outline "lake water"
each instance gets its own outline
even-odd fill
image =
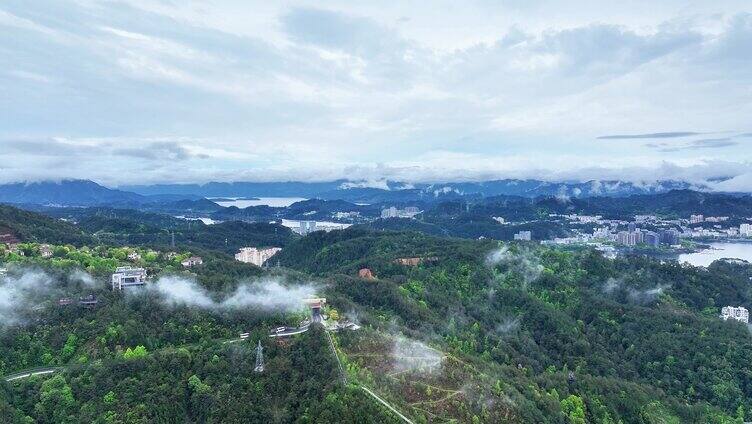
[[[732,258],[741,259],[752,262],[752,243],[734,242],[725,243],[721,242],[718,243],[709,243],[712,248],[694,253],[682,254],[678,256],[678,262],[687,262],[693,265],[706,267],[716,260],[724,258]]]
[[[224,207],[234,206],[242,209],[248,207],[266,205],[272,207],[286,207],[296,202],[308,200],[307,199],[298,197],[261,197],[256,200],[244,200],[236,199],[229,201],[216,201],[214,202]]]

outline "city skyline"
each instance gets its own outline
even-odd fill
[[[564,6],[554,2],[476,2],[432,8],[420,3],[372,5],[347,2],[283,2],[271,4],[226,1],[197,5],[132,0],[107,3],[80,0],[67,2],[4,2],[0,9],[0,39],[3,49],[0,77],[0,182],[73,178],[92,179],[112,186],[139,183],[230,181],[323,181],[344,178],[377,186],[387,180],[411,182],[456,181],[514,178],[647,181],[672,179],[696,182],[725,178],[714,186],[721,190],[748,190],[752,185],[751,129],[748,117],[752,115],[752,17],[744,1],[714,3],[681,1],[614,3],[579,1]]]

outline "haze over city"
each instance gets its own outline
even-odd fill
[[[713,181],[717,190],[748,190],[752,181],[752,125],[752,16],[746,1],[642,1],[625,3],[537,1],[377,4],[346,2],[268,2],[222,1],[201,3],[132,1],[9,1],[0,4],[0,93],[0,182],[73,178],[92,179],[108,185],[167,182],[326,180],[345,178],[379,186],[386,179],[409,182],[454,181],[504,178],[657,180]]]

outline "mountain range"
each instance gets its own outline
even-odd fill
[[[166,205],[168,209],[190,209],[194,206],[204,210],[215,208],[201,199],[217,197],[289,197],[318,198],[326,200],[345,200],[358,203],[407,202],[420,201],[424,202],[443,201],[455,198],[475,199],[503,195],[527,197],[552,196],[567,198],[582,198],[599,196],[622,197],[643,194],[655,194],[684,189],[705,191],[709,188],[678,181],[662,181],[646,184],[618,181],[557,182],[507,179],[481,182],[459,182],[435,184],[411,184],[388,181],[376,184],[339,180],[327,182],[236,182],[232,183],[214,182],[203,184],[168,184],[129,186],[109,188],[88,180],[71,180],[5,184],[0,186],[0,203],[66,206],[98,206],[102,205],[128,207],[155,205],[159,208]],[[193,206],[187,203],[199,201],[203,204]]]
[[[144,195],[124,190],[109,188],[89,180],[64,180],[56,182],[51,181],[20,183],[15,183],[0,185],[0,203],[38,205],[63,206],[95,206],[99,205],[136,206],[155,204],[165,204],[189,201],[202,201],[202,196],[187,194],[174,194],[168,193],[149,195]]]
[[[204,184],[175,184],[124,186],[120,189],[144,195],[167,194],[189,194],[208,197],[247,196],[274,197],[297,197],[352,200],[357,201],[378,197],[397,200],[407,198],[412,200],[424,197],[437,197],[453,195],[485,197],[499,195],[513,195],[531,197],[545,195],[579,197],[602,196],[623,196],[659,193],[677,189],[707,190],[709,187],[678,181],[661,181],[641,184],[621,181],[553,182],[534,180],[505,179],[479,182],[461,182],[408,184],[403,182],[387,181],[373,183],[358,181],[339,180],[328,182],[233,182],[229,183],[215,182]]]

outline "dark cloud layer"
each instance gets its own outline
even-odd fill
[[[596,138],[599,139],[608,140],[613,139],[649,139],[654,138],[658,139],[665,138],[677,138],[693,136],[699,135],[702,133],[685,131],[683,132],[666,132],[652,133],[642,134],[620,135],[610,135],[600,136]]]
[[[649,143],[645,144],[645,147],[656,149],[661,152],[676,152],[685,150],[716,149],[738,145],[739,143],[731,138],[733,137],[724,137],[722,138],[713,138],[693,140],[691,142],[679,145],[664,142],[654,143]]]

